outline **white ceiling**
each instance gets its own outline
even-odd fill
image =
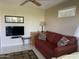
[[[36,0],[42,4],[42,6],[37,6],[30,2],[29,2],[22,6],[23,7],[25,7],[29,5],[30,6],[38,7],[44,9],[46,9],[60,3],[65,1],[67,0]],[[7,7],[12,6],[19,6],[19,4],[20,4],[24,1],[26,0],[0,0],[0,6],[9,6]]]

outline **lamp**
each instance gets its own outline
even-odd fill
[[[46,25],[45,22],[46,21],[41,21],[40,24],[41,28],[41,32],[44,32],[44,26]]]

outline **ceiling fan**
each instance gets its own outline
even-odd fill
[[[26,0],[19,5],[22,6],[28,2],[31,2],[38,6],[41,6],[41,4],[35,0]]]

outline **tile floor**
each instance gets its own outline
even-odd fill
[[[30,50],[31,49],[35,52],[39,59],[46,59],[44,57],[34,46],[30,45],[24,45],[26,46],[21,45],[19,46],[14,46],[8,47],[0,48],[0,54],[2,54],[14,52],[26,50]]]

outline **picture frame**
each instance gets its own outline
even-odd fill
[[[5,23],[24,23],[24,17],[22,16],[10,16],[6,15],[5,18]]]

